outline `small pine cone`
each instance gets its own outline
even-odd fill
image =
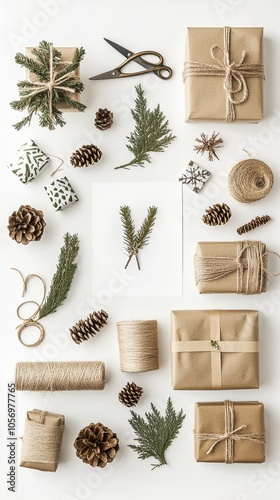
[[[130,383],[128,382],[125,387],[121,390],[118,396],[119,401],[124,405],[128,407],[133,407],[137,405],[143,393],[143,388],[139,386],[137,386],[134,382]]]
[[[87,167],[96,163],[99,161],[102,155],[102,151],[96,146],[92,144],[88,144],[90,145],[85,145],[73,152],[70,158],[70,163],[75,167]]]
[[[202,219],[204,223],[210,226],[223,225],[227,223],[232,215],[230,207],[224,203],[220,204],[216,204],[211,207],[211,206],[207,209],[206,210],[206,214],[202,216]]]
[[[29,205],[21,205],[18,210],[12,213],[8,220],[8,224],[9,236],[18,243],[21,243],[25,245],[32,241],[38,241],[41,239],[44,229],[46,225],[43,212],[34,208]]]
[[[96,333],[100,331],[103,326],[107,324],[108,315],[105,311],[101,309],[100,311],[91,313],[85,320],[80,320],[70,329],[70,333],[72,338],[75,343],[79,344],[84,341],[89,339],[91,337],[95,337]]]
[[[90,465],[93,467],[104,467],[114,459],[119,449],[119,440],[113,431],[99,422],[97,423],[91,423],[80,431],[78,436],[74,442],[74,446],[76,450],[76,456],[81,459],[85,463]]]
[[[106,130],[110,128],[112,126],[113,122],[113,113],[106,108],[103,109],[99,108],[99,109],[96,113],[96,115],[94,123],[96,127],[100,130]]]
[[[271,217],[267,215],[265,215],[260,217],[258,216],[242,226],[237,229],[237,233],[240,235],[241,235],[260,226],[265,224],[272,219],[271,218]]]

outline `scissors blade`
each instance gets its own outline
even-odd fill
[[[105,38],[103,39],[108,43],[115,49],[127,58],[134,55],[135,53],[119,45],[112,41]],[[133,57],[133,62],[137,63],[146,69],[149,69],[155,65],[144,60],[139,56],[134,58]],[[156,74],[156,71],[152,72]]]
[[[102,80],[118,78],[120,76],[120,72],[116,69],[115,69],[97,75],[90,78],[88,79],[91,80]]]

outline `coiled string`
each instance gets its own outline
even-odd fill
[[[15,384],[17,390],[24,391],[51,391],[84,390],[103,390],[105,383],[105,363],[98,361],[80,361],[76,362],[21,362],[16,364]]]
[[[144,372],[157,369],[159,368],[158,353],[158,341],[157,320],[148,320],[146,321],[125,321],[117,323],[121,371],[126,372]]]
[[[242,161],[236,164],[229,173],[228,184],[231,195],[237,200],[244,203],[250,203],[261,199],[267,196],[273,187],[274,179],[273,173],[269,166],[260,160],[250,158]]]

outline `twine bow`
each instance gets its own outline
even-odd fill
[[[238,441],[247,440],[262,444],[265,443],[265,434],[249,433],[245,434],[240,432],[247,427],[245,423],[234,430],[234,407],[233,402],[227,400],[224,402],[225,416],[225,432],[220,434],[214,433],[195,433],[195,438],[202,441],[214,440],[214,442],[211,446],[206,453],[208,455],[212,453],[214,449],[220,442],[225,441],[225,463],[234,463],[234,441]]]
[[[23,283],[23,290],[22,295],[23,297],[27,289],[27,283],[30,279],[35,277],[39,279],[43,286],[43,296],[41,302],[39,303],[33,300],[28,300],[21,303],[17,308],[17,317],[23,322],[17,327],[18,333],[17,331],[19,341],[26,347],[34,347],[39,345],[43,340],[45,335],[45,331],[42,325],[38,321],[38,313],[39,313],[46,296],[46,288],[45,284],[43,280],[39,275],[35,274],[28,274],[25,279],[21,272],[15,268],[11,269],[17,271],[20,275],[22,279]],[[37,341],[29,344],[23,341],[21,335],[24,329],[25,329],[31,326],[36,327],[40,333],[39,337]],[[35,311],[31,315],[26,318],[20,314],[20,309],[27,304],[34,304],[37,306]]]
[[[194,61],[189,61],[185,63],[185,67],[183,75],[184,81],[187,77],[208,76],[220,76],[224,77],[223,87],[226,94],[226,122],[233,122],[236,120],[235,105],[242,104],[248,99],[249,93],[246,78],[252,77],[265,79],[264,69],[264,65],[259,63],[249,64],[244,63],[246,55],[246,50],[242,51],[240,62],[230,61],[230,41],[231,27],[224,27],[224,47],[216,45],[212,46],[210,50],[211,57],[216,64],[210,64]],[[222,52],[224,58],[219,58],[217,54],[218,49]],[[239,99],[234,96],[241,92],[241,96]]]
[[[29,97],[37,95],[41,93],[48,93],[48,100],[49,114],[51,120],[53,116],[53,90],[61,90],[66,92],[75,93],[75,91],[73,88],[62,85],[70,79],[78,80],[77,74],[73,71],[67,73],[57,78],[58,72],[54,71],[53,64],[53,45],[51,42],[49,45],[50,50],[49,63],[49,81],[39,82],[41,81],[33,81],[32,84],[38,88],[31,90],[30,91],[30,87],[24,87],[20,90],[26,91],[25,97]],[[61,65],[70,64],[66,60],[65,62],[60,62]]]

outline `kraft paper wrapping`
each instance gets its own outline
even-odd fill
[[[242,389],[259,387],[258,311],[252,310],[179,310],[171,312],[171,354],[172,388],[178,390]],[[217,341],[220,351],[211,346],[210,340]]]
[[[37,461],[36,457],[37,453],[37,445],[40,449],[40,442],[37,442],[32,451],[30,451],[30,443],[27,444],[29,449],[27,452],[27,448],[24,434],[23,438],[21,455],[23,455],[19,466],[44,471],[54,472],[57,470],[58,462],[58,458],[50,463],[45,462]],[[63,415],[41,411],[40,410],[35,409],[27,412],[27,421],[35,422],[39,426],[47,426],[51,428],[55,428],[60,430],[61,434],[61,439],[64,430],[65,418]],[[28,453],[29,460],[24,459]]]
[[[260,243],[258,242],[248,242],[245,241],[241,242],[198,242],[195,256],[202,257],[223,257],[236,258],[238,255],[238,245],[242,244],[244,248],[249,243]],[[196,283],[199,291],[199,293],[237,293],[237,271],[210,281],[200,281]],[[242,293],[246,293],[245,289],[248,277],[248,272],[246,260],[247,260],[247,251],[246,248],[242,254],[242,263],[244,267],[242,281]],[[267,280],[267,275],[263,269],[262,275],[260,277],[262,283],[261,292],[266,292]],[[268,264],[266,252],[266,244],[261,243],[262,246],[263,262],[264,269],[267,269]]]
[[[209,403],[196,403],[195,412],[195,434],[223,434],[225,431],[225,410],[223,402],[213,402]],[[245,424],[247,426],[239,431],[240,434],[248,434],[261,435],[265,433],[264,418],[264,405],[256,401],[251,402],[233,402],[234,412],[234,430]],[[265,461],[265,444],[244,439],[233,442],[233,461],[236,463],[261,463]],[[195,437],[195,458],[197,462],[225,462],[225,441],[221,441],[216,445],[211,453],[207,454],[207,452],[213,444],[214,440],[200,440]]]
[[[186,120],[214,120],[221,121],[226,119],[226,93],[224,89],[224,76],[189,76],[185,78],[185,88]],[[224,47],[224,28],[203,28],[191,27],[187,29],[186,44],[186,62],[190,61],[206,63],[210,65],[216,64],[216,62],[211,56],[210,49],[216,45]],[[244,63],[249,64],[262,64],[262,52],[263,28],[260,27],[250,28],[245,27],[241,28],[231,28],[230,51],[230,62],[234,62],[238,64],[242,56],[242,51],[246,52]],[[248,99],[243,103],[235,105],[236,120],[257,121],[263,118],[263,79],[259,77],[247,77],[246,82],[248,90]],[[234,93],[234,99],[240,99],[242,96],[242,92]],[[223,61],[223,52],[219,49],[218,55]]]
[[[77,47],[55,47],[61,54],[61,62],[71,62],[75,54]],[[69,105],[64,102],[57,105],[57,108],[62,111],[72,111],[77,112],[78,110],[69,106]],[[27,70],[27,79],[33,82],[39,78],[35,74]],[[68,93],[68,96],[75,101],[80,102],[80,93]],[[31,52],[34,47],[26,47],[26,56],[35,58]],[[80,65],[75,71],[76,75],[80,77]],[[56,66],[58,71],[61,69],[60,66]]]

